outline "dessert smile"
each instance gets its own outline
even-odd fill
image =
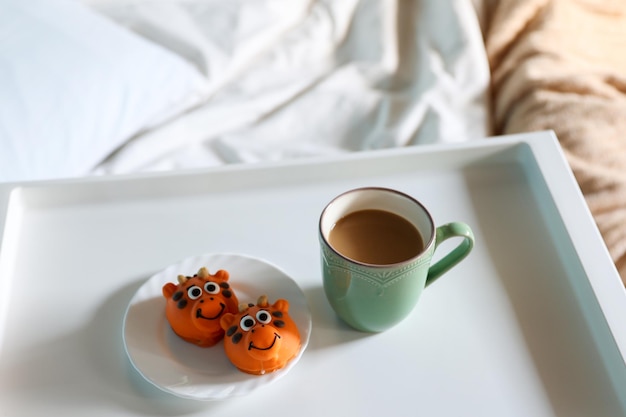
[[[277,339],[281,337],[278,334],[274,333],[274,338],[270,346],[266,347],[267,348],[262,348],[255,346],[254,346],[253,342],[250,342],[248,349],[249,350],[253,349],[262,350],[267,350],[271,349],[274,345]]]

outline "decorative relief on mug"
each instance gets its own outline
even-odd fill
[[[346,284],[346,291],[351,277],[361,279],[377,287],[386,288],[398,282],[408,275],[414,270],[429,262],[428,257],[421,257],[415,261],[399,267],[389,268],[370,268],[363,266],[356,266],[335,253],[327,247],[323,245],[322,254],[324,262],[324,268],[335,278],[333,282],[344,281],[339,277],[345,277]]]

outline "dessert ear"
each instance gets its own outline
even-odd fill
[[[289,309],[289,302],[285,299],[278,299],[272,306],[273,308],[278,310],[284,313],[287,313]]]
[[[229,278],[229,273],[225,270],[218,270],[214,275],[215,277],[220,279],[224,281],[227,281]]]
[[[174,293],[177,289],[177,285],[174,284],[170,282],[164,285],[162,289],[163,296],[166,298],[170,298]]]
[[[230,313],[225,313],[220,319],[220,325],[222,329],[226,331],[227,330],[236,322],[236,317],[234,314]]]

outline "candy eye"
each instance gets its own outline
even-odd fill
[[[253,317],[249,315],[243,316],[240,322],[240,327],[245,331],[249,331],[256,323]]]
[[[212,294],[217,294],[220,292],[220,288],[219,285],[213,282],[206,282],[204,285],[204,289],[207,293]]]
[[[199,298],[202,294],[202,291],[200,287],[193,285],[187,289],[187,294],[190,299],[195,300]]]
[[[257,312],[256,317],[258,321],[262,324],[266,324],[270,323],[271,319],[271,316],[267,311],[261,310]]]

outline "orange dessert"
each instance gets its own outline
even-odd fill
[[[238,313],[226,313],[220,320],[221,326],[226,333],[224,340],[224,347],[227,357],[239,370],[247,373],[260,375],[283,368],[286,364],[298,354],[301,344],[300,335],[296,325],[288,313],[289,305],[287,300],[279,299],[273,305],[269,304],[267,296],[260,296],[256,304],[241,305]]]
[[[213,275],[203,266],[195,276],[178,275],[178,285],[171,283],[165,284],[162,289],[163,295],[166,299],[166,317],[174,332],[185,341],[204,347],[213,346],[223,338],[225,333],[220,324],[220,320],[226,313],[236,313],[238,309],[238,299],[228,283],[229,273],[224,270],[219,270]]]

